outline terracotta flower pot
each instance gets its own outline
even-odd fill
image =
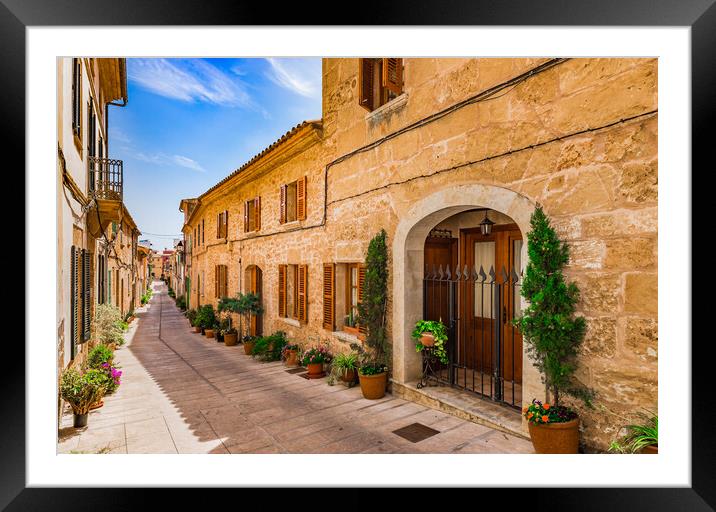
[[[297,356],[297,350],[287,350],[286,353],[285,365],[288,366],[296,366],[298,365]]]
[[[104,401],[102,399],[91,406],[90,405],[90,410],[94,410],[100,408],[104,405]]]
[[[209,338],[214,338],[214,330],[212,329],[206,329],[205,332],[206,337]]]
[[[255,342],[244,342],[243,347],[244,345],[244,350],[246,355],[251,355],[255,344]]]
[[[656,445],[649,445],[644,447],[641,452],[643,454],[658,454],[658,444]]]
[[[224,334],[224,342],[226,346],[232,346],[236,345],[238,339],[238,335],[236,333],[232,334]]]
[[[341,381],[348,383],[354,382],[356,374],[354,369],[350,369],[341,374],[341,378],[340,376]]]
[[[579,417],[567,422],[557,423],[538,424],[531,422],[528,423],[531,440],[536,453],[541,454],[574,454],[578,453],[579,443]]]
[[[313,364],[307,364],[306,366],[308,371],[308,375],[307,375],[309,379],[314,379],[323,377],[325,374],[323,371],[323,363],[317,363]]]
[[[194,332],[197,333],[201,333],[201,327],[197,326],[194,327]]]
[[[421,336],[420,341],[422,345],[426,347],[430,347],[434,346],[435,342],[435,338],[433,334],[429,332],[424,332]]]
[[[363,375],[359,374],[360,388],[365,399],[378,399],[384,397],[387,383],[387,372],[383,372],[375,375]]]

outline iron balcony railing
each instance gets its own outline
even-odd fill
[[[123,201],[123,161],[112,159],[88,156],[89,178],[89,190],[91,195],[98,199],[106,199]]]

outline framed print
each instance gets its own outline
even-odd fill
[[[355,13],[342,23],[299,15],[295,5],[282,10],[220,2],[157,4],[95,2],[91,5],[5,1],[0,9],[7,149],[24,147],[27,240],[23,266],[26,292],[26,347],[5,369],[2,499],[8,510],[110,502],[129,509],[139,496],[114,487],[357,487],[481,487],[541,502],[558,509],[714,509],[714,436],[707,417],[708,342],[693,343],[692,310],[692,260],[691,170],[703,156],[713,100],[716,9],[711,1],[579,3],[426,6],[393,4]]]

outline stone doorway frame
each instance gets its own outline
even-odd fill
[[[477,208],[489,208],[509,216],[518,226],[525,240],[521,252],[522,270],[528,261],[527,245],[527,234],[530,230],[530,218],[536,206],[535,202],[513,190],[496,185],[471,183],[447,186],[413,204],[400,218],[393,240],[393,302],[392,323],[393,381],[402,384],[417,381],[421,373],[421,356],[415,350],[411,334],[415,322],[421,318],[423,309],[423,293],[406,293],[406,290],[422,290],[424,263],[424,244],[430,230],[440,222],[459,213]],[[541,397],[544,393],[540,375],[531,363],[523,343],[523,403],[534,397]]]

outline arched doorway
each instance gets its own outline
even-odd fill
[[[492,257],[497,264],[497,238],[481,240],[467,229],[461,234],[456,232],[457,242],[450,241],[443,250],[429,249],[426,256],[426,243],[431,231],[445,221],[461,214],[479,209],[487,209],[504,215],[511,220],[513,229],[507,229],[500,245],[503,249],[515,241],[514,233],[519,233],[520,240],[529,230],[529,223],[535,204],[527,198],[511,190],[493,185],[475,184],[449,186],[416,202],[402,216],[395,233],[393,243],[394,268],[393,277],[393,377],[396,382],[404,384],[418,381],[422,372],[422,357],[415,350],[411,334],[416,321],[427,315],[447,315],[444,305],[431,303],[432,310],[426,310],[425,292],[426,258],[429,263],[462,263],[462,271],[470,259],[474,268],[476,257],[485,262],[490,260],[487,255],[492,251]],[[475,308],[477,300],[474,289],[460,291],[453,285],[452,298],[452,305],[457,316],[463,320],[462,324],[453,325],[455,329],[463,329],[462,339],[453,355],[464,373],[461,381],[455,373],[450,377],[459,387],[472,379],[472,374],[464,375],[482,364],[482,372],[490,373],[493,368],[483,363],[488,359],[492,361],[493,357],[476,358],[477,348],[482,349],[482,345],[477,345],[474,328],[486,326],[485,315],[493,322],[502,316],[502,306],[509,307],[509,301],[498,302],[496,306]],[[522,395],[531,394],[540,387],[539,377],[527,362],[523,347],[515,345],[522,354],[521,358],[515,351],[510,354],[510,379],[517,377],[522,381]],[[512,247],[512,256],[507,255],[505,269],[518,267],[521,273],[527,261],[527,250],[525,242]],[[520,297],[506,296],[511,301],[513,310],[507,315],[516,314],[515,305],[525,306]],[[488,279],[478,278],[477,282],[480,292],[485,280],[488,284],[487,294],[492,280],[488,275]],[[469,272],[469,279],[462,275],[466,281],[474,280],[473,272]],[[460,253],[460,236],[462,236],[464,253]],[[464,331],[471,329],[474,333],[470,339]],[[521,397],[516,396],[515,405],[520,406]],[[466,320],[469,312],[473,313],[471,322]],[[530,390],[525,389],[525,384],[530,384]],[[455,280],[454,270],[450,278]],[[502,351],[500,357],[507,358]],[[517,369],[511,371],[513,363]]]
[[[427,235],[424,248],[423,297],[423,319],[439,320],[447,326],[449,339],[446,347],[450,363],[434,363],[432,375],[442,382],[514,407],[520,407],[522,402],[522,336],[512,321],[521,314],[521,257],[523,238],[519,228],[510,217],[488,208],[479,208],[458,213],[440,222]],[[481,225],[485,218],[489,224],[489,232],[483,232]]]
[[[262,290],[262,270],[257,265],[251,265],[246,268],[245,275],[245,291],[255,293],[259,296],[261,304],[263,303]],[[252,315],[249,326],[251,336],[263,336],[263,315]]]

